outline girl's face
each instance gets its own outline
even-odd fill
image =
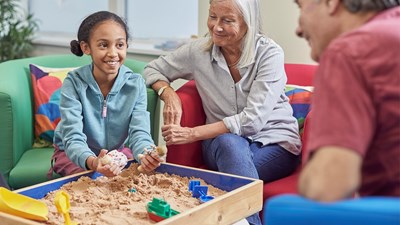
[[[232,47],[236,48],[241,46],[241,42],[247,31],[247,26],[242,17],[240,13],[236,8],[232,0],[216,0],[212,1],[209,9],[208,26],[209,32],[215,45],[222,47]]]
[[[110,80],[114,79],[118,73],[119,68],[123,65],[127,52],[127,44],[126,35],[125,31],[121,25],[112,20],[108,20],[101,23],[94,27],[90,35],[89,43],[82,42],[81,47],[84,53],[91,56],[93,61],[93,73],[96,78],[100,78]]]

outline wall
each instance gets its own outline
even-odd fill
[[[297,28],[299,12],[298,6],[291,0],[262,0],[261,5],[263,28],[267,35],[276,41],[284,49],[285,55],[285,61],[289,63],[297,63],[316,64],[310,57],[310,49],[306,41],[295,34],[295,29]]]

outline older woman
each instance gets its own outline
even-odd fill
[[[299,137],[297,121],[292,115],[292,109],[284,92],[284,88],[287,80],[284,68],[284,52],[275,42],[263,35],[260,23],[259,0],[211,0],[207,24],[209,29],[207,37],[195,40],[171,53],[149,63],[144,72],[146,83],[159,93],[160,97],[165,102],[164,113],[164,125],[162,129],[162,134],[167,145],[189,143],[203,139],[203,155],[205,162],[209,168],[223,172],[260,179],[266,183],[286,176],[293,172],[298,165],[301,142]],[[196,85],[201,97],[206,116],[206,125],[191,128],[180,126],[180,119],[182,111],[180,100],[169,84],[179,78],[196,81]],[[247,219],[251,224],[260,224],[259,217],[255,215]]]

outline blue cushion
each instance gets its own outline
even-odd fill
[[[312,201],[296,195],[280,195],[272,198],[265,203],[264,212],[264,224],[271,225],[342,225],[346,224],[353,225],[400,225],[400,197],[365,197],[340,201],[332,203],[323,203]]]

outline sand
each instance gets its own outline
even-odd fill
[[[77,222],[81,225],[116,225],[133,224],[138,225],[153,224],[157,223],[148,218],[146,206],[154,197],[163,199],[170,204],[172,209],[182,212],[197,206],[201,204],[197,198],[192,197],[192,193],[188,189],[189,180],[200,180],[201,185],[208,185],[208,194],[217,197],[222,195],[226,192],[205,183],[204,180],[197,178],[189,178],[166,174],[156,173],[139,173],[137,170],[138,164],[133,163],[129,168],[125,170],[118,176],[112,178],[100,177],[94,180],[85,176],[76,181],[65,184],[58,190],[65,190],[70,196],[70,214],[72,222]],[[42,199],[47,205],[49,209],[49,220],[44,224],[60,225],[64,225],[64,218],[58,213],[54,203],[54,198],[56,191],[51,192]]]

